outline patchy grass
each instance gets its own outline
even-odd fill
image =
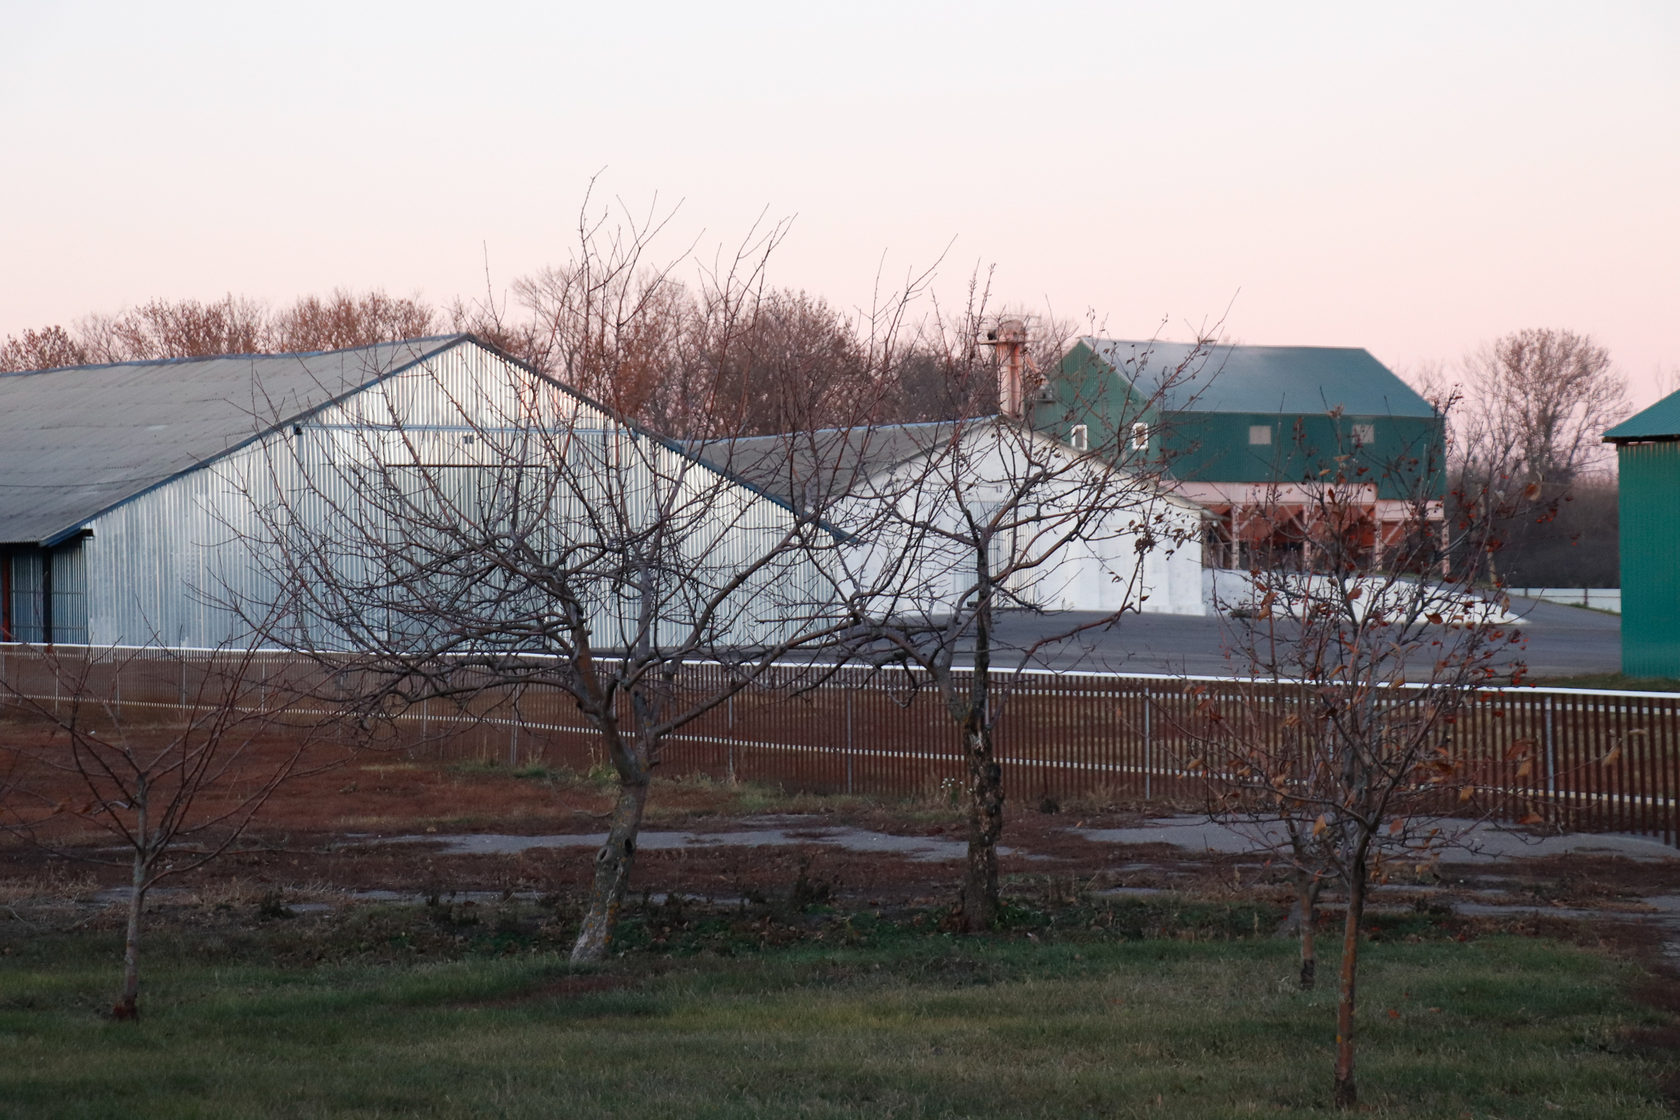
[[[144,1020],[120,1025],[103,1017],[116,969],[112,933],[100,929],[14,930],[0,942],[0,1097],[7,1115],[49,1116],[962,1117],[1287,1117],[1328,1115],[1334,993],[1297,991],[1293,943],[1264,936],[1276,913],[1253,904],[1177,897],[1014,903],[999,936],[961,939],[942,931],[942,911],[833,911],[817,895],[787,897],[720,909],[669,899],[632,908],[616,960],[600,970],[572,970],[563,957],[574,918],[562,904],[350,908],[309,916],[235,897],[215,904],[241,913],[168,924],[152,939]],[[1363,962],[1360,1079],[1365,1114],[1383,1117],[1656,1117],[1667,1115],[1659,1085],[1667,1069],[1651,1041],[1673,1032],[1673,1014],[1630,994],[1654,979],[1628,963],[1550,940],[1494,936],[1473,940],[1423,916],[1399,939],[1369,945]]]

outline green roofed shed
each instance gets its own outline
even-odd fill
[[[1617,448],[1620,529],[1623,671],[1630,676],[1680,678],[1680,393],[1673,394],[1607,431],[1603,438]]]

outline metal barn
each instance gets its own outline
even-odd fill
[[[551,503],[549,533],[589,531],[590,465],[615,472],[617,501],[633,505],[661,487],[699,494],[684,549],[694,562],[686,580],[750,569],[727,640],[753,645],[775,635],[796,609],[807,610],[817,586],[808,563],[793,554],[766,565],[763,553],[785,535],[794,515],[779,501],[717,472],[680,449],[465,334],[319,353],[229,356],[68,368],[0,375],[0,641],[210,648],[262,640],[252,618],[299,595],[299,568],[284,555],[296,538],[334,539],[314,523],[378,513],[359,489],[380,457],[440,471],[483,499],[474,509],[488,517],[522,470],[552,469],[556,430],[565,431],[564,453],[586,481]],[[608,592],[594,604],[593,622],[608,633],[631,608]],[[292,625],[322,627],[304,640],[328,647],[350,639],[322,622],[298,616]],[[347,551],[331,563],[365,562]],[[631,517],[660,517],[651,504]]]

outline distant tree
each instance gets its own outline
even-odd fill
[[[729,430],[684,433],[695,436],[758,435],[832,427],[873,411],[881,392],[873,377],[872,355],[852,323],[820,299],[806,293],[772,289],[753,300],[738,331],[719,346],[699,346],[696,353],[717,355],[717,368],[702,372],[713,403],[708,416]]]
[[[513,284],[522,314],[511,314],[505,305],[489,300],[456,318],[538,371],[552,376],[623,415],[645,422],[663,409],[662,394],[669,390],[683,338],[695,313],[694,299],[668,262],[653,263],[646,252],[669,218],[651,215],[631,220],[622,232],[605,227],[600,216],[590,216],[586,199],[571,260],[545,268]],[[721,318],[736,330],[739,307],[724,308]],[[743,290],[713,297],[737,302],[745,298]],[[745,277],[741,288],[751,288],[758,276]],[[762,248],[774,247],[774,235]]]
[[[1604,513],[1608,463],[1600,436],[1628,413],[1625,379],[1614,368],[1608,352],[1589,337],[1558,329],[1528,329],[1498,339],[1469,354],[1456,377],[1439,363],[1425,363],[1411,377],[1427,395],[1439,402],[1452,401],[1452,504],[1467,494],[1491,502],[1497,514],[1474,566],[1476,575],[1515,586],[1598,586],[1617,582],[1614,516]],[[1482,513],[1453,509],[1455,515],[1480,518]]]
[[[437,333],[442,317],[437,310],[413,297],[392,297],[377,289],[359,294],[341,288],[333,291],[328,297],[306,296],[273,317],[264,340],[264,349],[279,352],[299,352],[343,349],[428,336]]]
[[[53,325],[37,330],[25,330],[21,336],[7,336],[4,344],[0,346],[0,373],[44,369],[87,364],[89,360],[87,346],[60,326]]]
[[[341,349],[426,336],[438,332],[446,317],[417,298],[394,298],[376,289],[361,294],[338,288],[327,297],[305,296],[278,313],[261,301],[229,295],[215,302],[154,300],[115,314],[91,314],[69,329],[56,325],[8,337],[0,349],[0,372],[114,362],[136,362],[175,358]]]
[[[1460,426],[1465,456],[1472,469],[1489,478],[1506,476],[1522,487],[1539,486],[1566,487],[1604,461],[1601,433],[1625,416],[1628,409],[1625,378],[1615,369],[1608,351],[1587,336],[1562,329],[1539,328],[1514,332],[1474,351],[1465,359],[1465,423]]]
[[[547,267],[514,283],[517,310],[493,300],[452,307],[452,321],[540,371],[557,377],[618,412],[676,438],[696,439],[767,434],[844,420],[877,405],[883,389],[874,378],[878,348],[872,347],[868,317],[852,321],[809,293],[766,287],[761,271],[738,277],[728,286],[709,282],[706,273],[693,285],[639,257],[609,275],[598,274],[599,260],[577,257],[563,265]],[[756,237],[760,255],[774,248],[785,231],[777,225]],[[652,237],[658,226],[648,222],[628,232],[631,239]]]
[[[927,344],[925,340],[913,340],[896,363],[893,383],[886,387],[882,420],[909,423],[961,419],[993,414],[997,411],[997,396],[994,371],[985,366],[972,366],[956,360],[942,347]]]
[[[92,315],[78,325],[78,334],[83,340],[90,359],[97,362],[120,362],[263,352],[270,336],[270,314],[263,302],[230,295],[209,304],[190,299],[175,301],[156,299],[116,315]]]

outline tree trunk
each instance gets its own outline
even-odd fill
[[[1357,1105],[1357,1093],[1354,1076],[1355,1056],[1354,1022],[1359,935],[1366,890],[1366,878],[1363,860],[1350,869],[1348,905],[1344,927],[1338,1009],[1337,1051],[1335,1067],[1334,1104],[1338,1109],[1351,1109]]]
[[[605,844],[597,851],[590,904],[571,954],[573,963],[599,962],[606,956],[617,924],[633,863],[637,839],[648,793],[648,778],[644,775],[632,780],[621,780]]]
[[[1298,895],[1297,901],[1300,945],[1300,963],[1299,984],[1302,989],[1309,990],[1315,986],[1316,974],[1316,902],[1321,886],[1314,876],[1303,876],[1297,881]]]
[[[148,863],[142,851],[137,848],[133,857],[131,880],[131,894],[127,915],[122,986],[119,997],[112,1010],[113,1018],[120,1021],[133,1021],[139,1018],[138,998],[139,982],[138,964],[142,914],[146,893],[148,873]]]
[[[963,734],[970,781],[967,866],[962,896],[961,924],[964,932],[982,932],[994,927],[999,906],[997,843],[1002,833],[1004,796],[1000,766],[995,761],[990,731],[978,710],[965,721]]]

